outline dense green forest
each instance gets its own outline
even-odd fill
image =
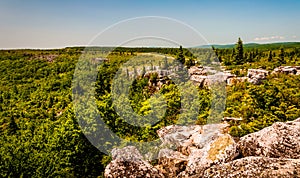
[[[102,176],[105,165],[110,161],[110,157],[102,153],[88,141],[79,126],[75,116],[72,100],[72,92],[79,92],[84,86],[72,86],[74,71],[79,58],[84,52],[84,47],[75,47],[52,50],[0,50],[0,57],[0,144],[0,177],[93,177]],[[147,75],[143,67],[144,63],[139,64],[143,70],[132,69],[134,78],[132,85],[128,89],[130,106],[139,116],[156,115],[151,110],[149,99],[152,95],[158,94],[163,96],[165,103],[158,99],[150,101],[161,107],[167,108],[165,113],[155,125],[146,124],[141,127],[133,126],[125,122],[114,110],[111,94],[114,76],[122,64],[141,53],[158,53],[176,58],[188,67],[196,65],[219,61],[224,66],[238,76],[245,76],[248,68],[262,68],[270,71],[279,66],[286,65],[300,65],[300,44],[286,44],[255,45],[245,48],[240,38],[235,47],[229,48],[219,48],[207,49],[193,48],[189,49],[181,48],[107,48],[89,47],[85,51],[98,51],[108,59],[99,66],[99,71],[95,85],[95,94],[98,112],[112,131],[124,139],[135,141],[150,141],[157,138],[156,130],[164,126],[177,123],[182,107],[190,107],[182,105],[179,88],[182,87],[171,81],[162,85],[159,90],[155,87],[157,82],[157,74],[153,73]],[[300,75],[271,74],[259,85],[243,82],[230,86],[226,86],[227,95],[224,116],[240,117],[244,120],[237,122],[232,122],[229,131],[234,136],[240,136],[257,131],[278,121],[292,120],[300,116]],[[207,88],[198,87],[194,95],[198,95],[196,124],[206,124],[211,113],[211,98],[214,94]],[[173,61],[166,58],[164,62],[158,63],[153,59],[147,59],[145,63],[166,68]],[[187,121],[191,115],[184,115]],[[130,77],[128,73],[124,75]]]

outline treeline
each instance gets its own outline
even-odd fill
[[[272,45],[272,44],[260,46],[261,45],[256,45],[252,48],[245,48],[241,39],[239,38],[234,48],[220,49],[212,47],[214,51],[218,57],[219,61],[229,69],[233,69],[240,70],[251,68],[259,68],[271,70],[279,66],[284,65],[300,65],[299,59],[300,57],[300,45],[296,45],[297,43],[294,45],[290,45],[289,43],[283,43],[279,48],[277,44]],[[283,45],[286,44],[286,46]]]

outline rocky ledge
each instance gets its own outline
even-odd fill
[[[225,132],[229,126],[225,124],[216,124],[201,126],[197,125],[189,126],[178,126],[174,125],[168,126],[159,130],[158,134],[163,144],[172,145],[174,149],[160,149],[158,156],[158,163],[152,166],[149,162],[145,161],[139,152],[135,147],[128,147],[113,150],[112,155],[113,161],[105,168],[105,177],[198,177],[294,177],[300,177],[300,117],[297,120],[284,123],[279,122],[258,132],[247,135],[241,138],[237,141]]]
[[[257,85],[261,84],[267,77],[270,74],[279,74],[296,75],[300,75],[300,66],[282,66],[275,68],[271,73],[267,70],[263,69],[248,69],[246,77],[238,77],[230,72],[231,71],[225,71],[224,67],[221,72],[216,71],[218,70],[213,70],[213,68],[200,66],[192,66],[189,70],[190,80],[194,82],[194,84],[195,84],[201,87],[206,86],[208,86],[215,81],[223,81],[228,85],[232,85],[240,82],[244,82],[247,81],[252,84]]]

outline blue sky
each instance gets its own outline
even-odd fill
[[[218,0],[178,1],[172,0],[164,1],[154,0],[148,1],[126,0],[112,1],[90,0],[83,1],[75,0],[54,0],[50,1],[34,0],[0,0],[0,48],[55,48],[69,46],[87,45],[97,34],[113,24],[126,19],[144,16],[161,16],[179,20],[193,27],[203,35],[210,44],[221,44],[234,43],[238,37],[242,38],[244,42],[257,42],[261,43],[283,41],[300,41],[300,1],[296,0],[274,1],[268,0],[264,1],[256,0]],[[114,35],[109,37],[113,41]],[[204,44],[200,40],[199,45]]]

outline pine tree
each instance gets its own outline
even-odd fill
[[[273,57],[272,51],[270,49],[268,59],[269,62],[272,61]]]
[[[9,134],[13,134],[16,133],[17,129],[18,131],[18,127],[15,121],[15,120],[14,116],[10,116],[12,117],[9,117],[8,125],[8,129],[7,129],[9,133]]]
[[[182,46],[180,46],[178,55],[177,60],[178,60],[183,64],[185,64],[185,58],[183,54],[183,50]]]
[[[284,54],[285,52],[284,53],[284,49],[285,48],[281,47],[279,57],[279,61],[280,65],[283,64],[285,64]]]
[[[236,64],[238,65],[243,63],[244,61],[243,62],[244,58],[243,43],[241,39],[242,38],[238,38],[238,41],[236,45],[236,52],[237,50],[235,57],[235,64]]]

